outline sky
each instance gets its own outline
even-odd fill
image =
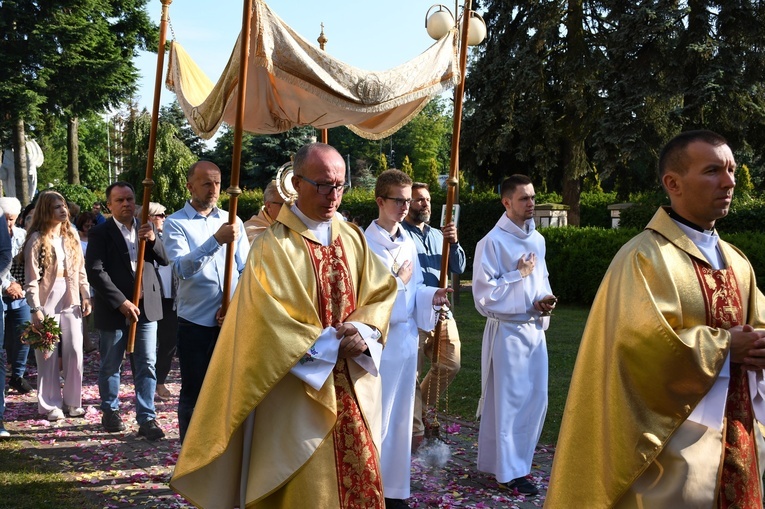
[[[324,33],[328,40],[324,50],[348,64],[367,70],[379,71],[391,68],[410,60],[424,51],[434,43],[425,30],[425,15],[433,0],[409,0],[401,3],[388,0],[268,0],[267,4],[277,15],[303,37],[318,46],[317,39],[324,23]],[[236,0],[174,0],[169,7],[171,25],[176,39],[213,82],[217,81],[228,60],[241,29],[242,3]],[[138,93],[138,106],[151,112],[156,74],[157,54],[145,52],[136,61],[141,74]],[[162,7],[160,0],[149,0],[148,9],[153,20],[159,24]],[[167,60],[166,56],[160,100],[162,105],[171,104],[174,94],[164,87]],[[452,11],[455,5],[450,1],[445,3]],[[174,38],[168,29],[167,40]]]

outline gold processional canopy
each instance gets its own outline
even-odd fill
[[[362,70],[344,63],[312,45],[287,25],[261,0],[253,1],[244,122],[244,131],[261,134],[272,134],[286,131],[297,126],[310,125],[320,130],[345,125],[360,136],[369,139],[379,139],[389,136],[403,126],[423,108],[431,98],[458,83],[460,79],[457,53],[458,45],[457,31],[453,30],[416,58],[390,70],[378,72]],[[211,139],[223,121],[234,126],[236,115],[236,99],[240,62],[241,32],[226,68],[216,84],[212,83],[177,42],[172,42],[166,84],[174,92],[193,130],[202,138]]]

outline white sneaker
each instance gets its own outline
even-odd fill
[[[54,409],[47,413],[47,420],[50,421],[55,421],[59,419],[63,419],[64,415],[63,411],[59,408],[54,408]]]
[[[1,419],[0,422],[0,438],[6,438],[10,437],[10,433],[8,432],[4,426],[4,423]]]
[[[78,417],[85,415],[86,411],[81,407],[76,407],[65,405],[64,406],[63,411],[71,417],[75,418]]]

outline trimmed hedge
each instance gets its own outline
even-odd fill
[[[253,215],[257,215],[263,205],[263,191],[259,189],[253,190],[244,190],[237,200],[237,217],[241,218],[244,222],[250,219]],[[229,210],[230,195],[226,193],[221,193],[219,201],[219,206],[225,210]]]
[[[539,230],[546,240],[546,261],[550,277],[551,287],[562,303],[591,304],[603,277],[615,254],[626,242],[637,234],[640,230],[630,229],[615,229],[564,227],[566,228],[544,228]]]
[[[545,237],[547,251],[546,260],[550,277],[551,286],[556,295],[564,302],[588,305],[592,303],[601,281],[613,257],[626,242],[641,231],[637,229],[609,229],[569,227],[565,228],[546,228],[538,230]],[[721,238],[742,250],[750,260],[757,276],[757,284],[760,289],[765,288],[765,233],[749,232],[743,233],[722,234]]]
[[[765,232],[765,226],[763,226],[763,218],[765,218],[765,198],[754,198],[744,194],[735,196],[728,215],[716,222],[716,227],[722,232],[730,233],[749,232]],[[627,228],[642,228],[650,221],[659,206],[669,204],[668,199],[662,195],[650,195],[638,198],[634,205],[621,211],[620,226]]]

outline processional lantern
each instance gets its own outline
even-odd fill
[[[459,64],[460,80],[454,91],[454,100],[453,123],[449,178],[447,180],[447,191],[445,213],[443,224],[452,223],[459,181],[459,144],[467,62],[467,46],[478,45],[486,38],[487,30],[483,18],[471,8],[472,0],[465,0],[462,13],[456,20],[448,8],[440,4],[433,5],[427,11],[425,24],[428,34],[435,39],[441,39],[453,30],[459,33]],[[438,319],[434,331],[433,363],[439,363],[441,336],[446,333],[446,322],[448,318],[448,310],[442,310],[438,314]],[[446,288],[447,284],[448,266],[450,243],[444,238],[442,248],[439,287]],[[440,425],[437,415],[438,403],[440,399],[439,388],[442,382],[438,380],[436,384],[436,392],[434,406],[434,419],[425,426],[430,429],[430,436],[438,437]],[[448,413],[448,387],[447,385],[446,404]],[[458,12],[458,6],[455,0],[455,12]],[[426,400],[426,408],[430,403]]]
[[[437,40],[443,37],[451,30],[460,25],[460,19],[456,20],[450,10],[445,6],[441,4],[435,4],[430,7],[426,13],[426,20],[425,25],[427,32],[431,38]],[[487,35],[487,30],[486,25],[482,17],[476,12],[467,7],[468,23],[468,33],[467,46],[475,46],[481,44]]]

